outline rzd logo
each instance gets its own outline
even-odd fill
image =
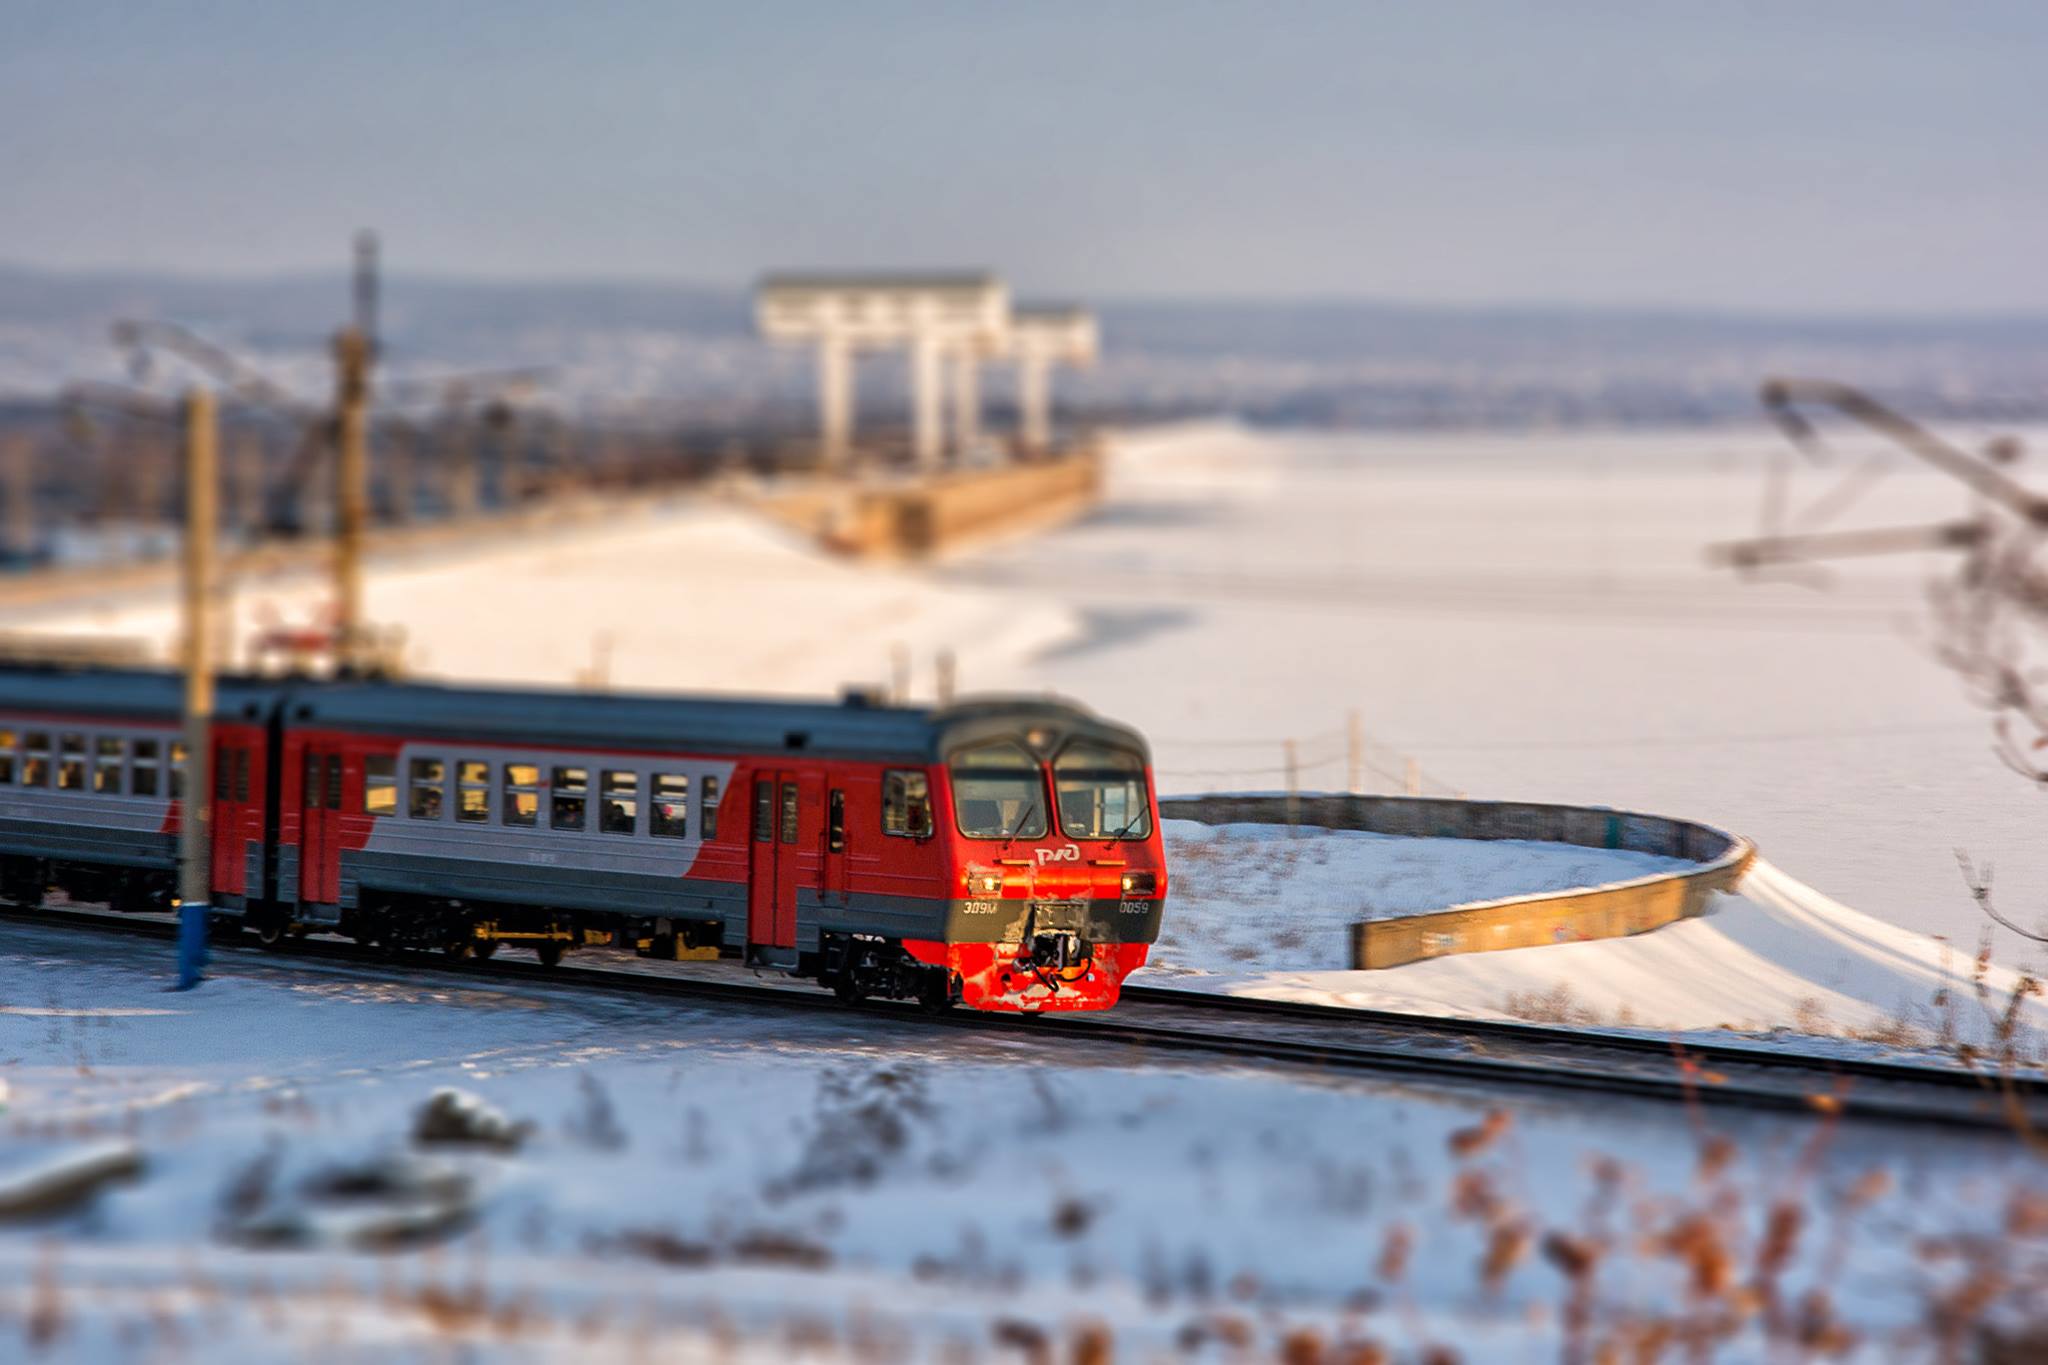
[[[1072,842],[1057,848],[1039,848],[1034,851],[1039,864],[1059,862],[1079,862],[1081,855],[1078,846]]]

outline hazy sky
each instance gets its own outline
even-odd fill
[[[379,227],[393,268],[517,276],[655,276],[735,284],[770,266],[994,266],[1041,295],[1339,295],[1442,302],[1548,301],[1864,312],[2048,311],[2048,2],[1842,0],[1345,4],[595,3],[101,4],[91,0],[0,0],[0,261],[246,273],[339,264],[356,225]]]

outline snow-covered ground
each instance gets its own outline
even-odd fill
[[[1763,469],[1781,443],[1765,431],[1480,436],[1281,436],[1215,424],[1136,434],[1117,441],[1107,505],[1072,528],[966,552],[933,568],[868,569],[833,560],[733,510],[687,503],[481,550],[445,551],[378,566],[367,587],[370,614],[405,631],[411,663],[429,673],[564,683],[594,671],[618,685],[817,694],[887,679],[900,649],[927,695],[937,652],[955,650],[963,687],[1061,690],[1148,732],[1167,791],[1276,786],[1292,738],[1306,786],[1343,785],[1347,712],[1360,713],[1376,789],[1398,789],[1411,754],[1428,780],[1478,796],[1604,804],[1702,819],[1753,837],[1768,859],[1804,884],[1787,906],[1754,890],[1723,917],[1635,943],[1529,950],[1465,964],[1422,963],[1430,1006],[1492,1011],[1509,997],[1553,996],[1561,978],[1584,1009],[1668,1022],[1864,1027],[1924,1000],[1923,983],[1838,968],[1827,954],[1806,953],[1762,989],[1704,991],[1681,961],[1660,978],[1654,953],[1747,917],[1765,925],[1836,901],[1915,932],[1913,959],[1973,956],[1984,924],[1955,870],[1954,848],[1995,865],[2001,901],[2025,922],[2048,893],[2048,844],[2039,839],[2040,796],[1990,757],[1984,723],[1910,638],[1921,561],[1859,565],[1826,594],[1782,583],[1746,584],[1703,563],[1704,542],[1755,530]],[[11,625],[173,638],[169,595],[39,613]],[[1858,520],[1896,524],[1953,510],[1946,485],[1905,471],[1866,495]],[[237,627],[310,616],[322,588],[304,580],[241,585]],[[2000,931],[1998,960],[2017,963],[2032,946]],[[1257,966],[1300,969],[1290,949]]]
[[[1170,914],[1142,982],[1263,997],[1462,1017],[1505,1017],[1662,1030],[1789,1030],[1873,1039],[1897,1046],[1936,1048],[1959,1041],[1983,1045],[2024,984],[2019,973],[1852,909],[1810,888],[1767,860],[1758,860],[1732,895],[1715,895],[1707,915],[1631,938],[1462,955],[1371,971],[1348,970],[1346,925],[1356,920],[1439,909],[1474,901],[1602,883],[1691,866],[1648,855],[1547,844],[1399,838],[1349,831],[1297,831],[1266,825],[1209,826],[1175,819],[1164,824],[1173,876]],[[2022,992],[2013,1018],[2026,1051],[2035,1055],[2048,1032],[2048,1001]]]
[[[1693,1118],[1674,1106],[1499,1097],[1402,1082],[1164,1064],[1119,1048],[932,1029],[867,1013],[788,1011],[619,997],[552,985],[404,978],[399,970],[225,953],[198,993],[167,995],[164,944],[15,925],[0,944],[0,1067],[8,1083],[0,1187],[23,1165],[126,1143],[142,1173],[31,1223],[0,1219],[0,1357],[73,1361],[301,1359],[774,1360],[1085,1360],[1079,1339],[1113,1343],[1116,1360],[1277,1358],[1290,1334],[1375,1343],[1411,1360],[1444,1345],[1471,1361],[1556,1360],[1582,1283],[1591,1336],[1615,1342],[1673,1329],[1726,1332],[1724,1359],[1762,1359],[1766,1338],[1848,1323],[1864,1361],[1928,1355],[1935,1305],[1974,1282],[2038,1286],[2048,1184],[2010,1139],[1843,1129],[1803,1119]],[[420,1145],[415,1115],[449,1085],[503,1118],[487,1143]]]

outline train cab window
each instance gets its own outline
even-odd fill
[[[47,732],[27,732],[24,737],[20,781],[23,786],[46,787],[50,780],[50,738]]]
[[[552,771],[551,794],[551,827],[558,830],[581,830],[586,829],[588,782],[588,771],[581,767],[554,767]]]
[[[720,796],[719,778],[707,776],[703,779],[700,797],[700,821],[701,837],[705,840],[711,840],[717,837]]]
[[[174,799],[183,798],[187,755],[187,748],[184,741],[172,741],[170,749],[170,796]]]
[[[130,770],[130,793],[135,796],[154,797],[159,791],[160,741],[153,739],[138,739],[133,742]]]
[[[537,765],[526,763],[508,763],[503,766],[502,821],[506,826],[536,827],[539,805],[539,769]]]
[[[964,750],[953,756],[950,765],[957,828],[964,837],[985,839],[1040,838],[1048,831],[1043,773],[1037,759],[1016,742],[999,741]]]
[[[786,782],[781,785],[781,818],[780,833],[781,843],[792,844],[797,842],[799,823],[799,793],[797,783]]]
[[[367,815],[380,818],[394,816],[397,811],[397,789],[396,760],[392,755],[365,755],[364,771],[363,811]]]
[[[408,811],[411,818],[429,820],[440,820],[444,808],[446,766],[443,760],[432,758],[416,758],[410,761],[408,780]]]
[[[458,760],[457,765],[457,821],[469,823],[483,823],[489,820],[490,766],[487,762],[474,760]]]
[[[101,736],[95,739],[95,758],[93,772],[93,788],[96,793],[121,795],[126,742],[119,737]]]
[[[1145,839],[1151,834],[1151,817],[1142,758],[1136,753],[1082,740],[1068,745],[1054,758],[1053,767],[1061,829],[1071,839]]]
[[[688,801],[690,780],[687,774],[654,773],[650,778],[649,834],[656,837],[688,838]]]
[[[827,838],[828,852],[843,852],[846,846],[845,803],[845,792],[839,789],[832,789],[829,794],[828,803]]]
[[[56,771],[58,788],[64,790],[82,790],[86,784],[86,752],[84,735],[79,734],[65,734],[60,736],[58,762]]]
[[[602,775],[602,794],[600,808],[600,831],[604,833],[630,835],[635,832],[637,822],[639,778],[637,772],[625,770],[603,770]]]
[[[925,839],[933,832],[928,775],[918,770],[887,770],[883,778],[882,822],[884,835]]]

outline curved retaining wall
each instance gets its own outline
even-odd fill
[[[1529,840],[1649,853],[1697,863],[1695,870],[1641,877],[1599,886],[1473,903],[1438,912],[1355,923],[1351,935],[1351,966],[1377,969],[1446,955],[1624,936],[1644,932],[1703,912],[1712,892],[1729,889],[1747,869],[1755,853],[1749,840],[1694,822],[1610,809],[1541,804],[1354,795],[1221,795],[1159,799],[1161,817],[1213,824],[1240,823],[1294,824],[1416,837]]]

